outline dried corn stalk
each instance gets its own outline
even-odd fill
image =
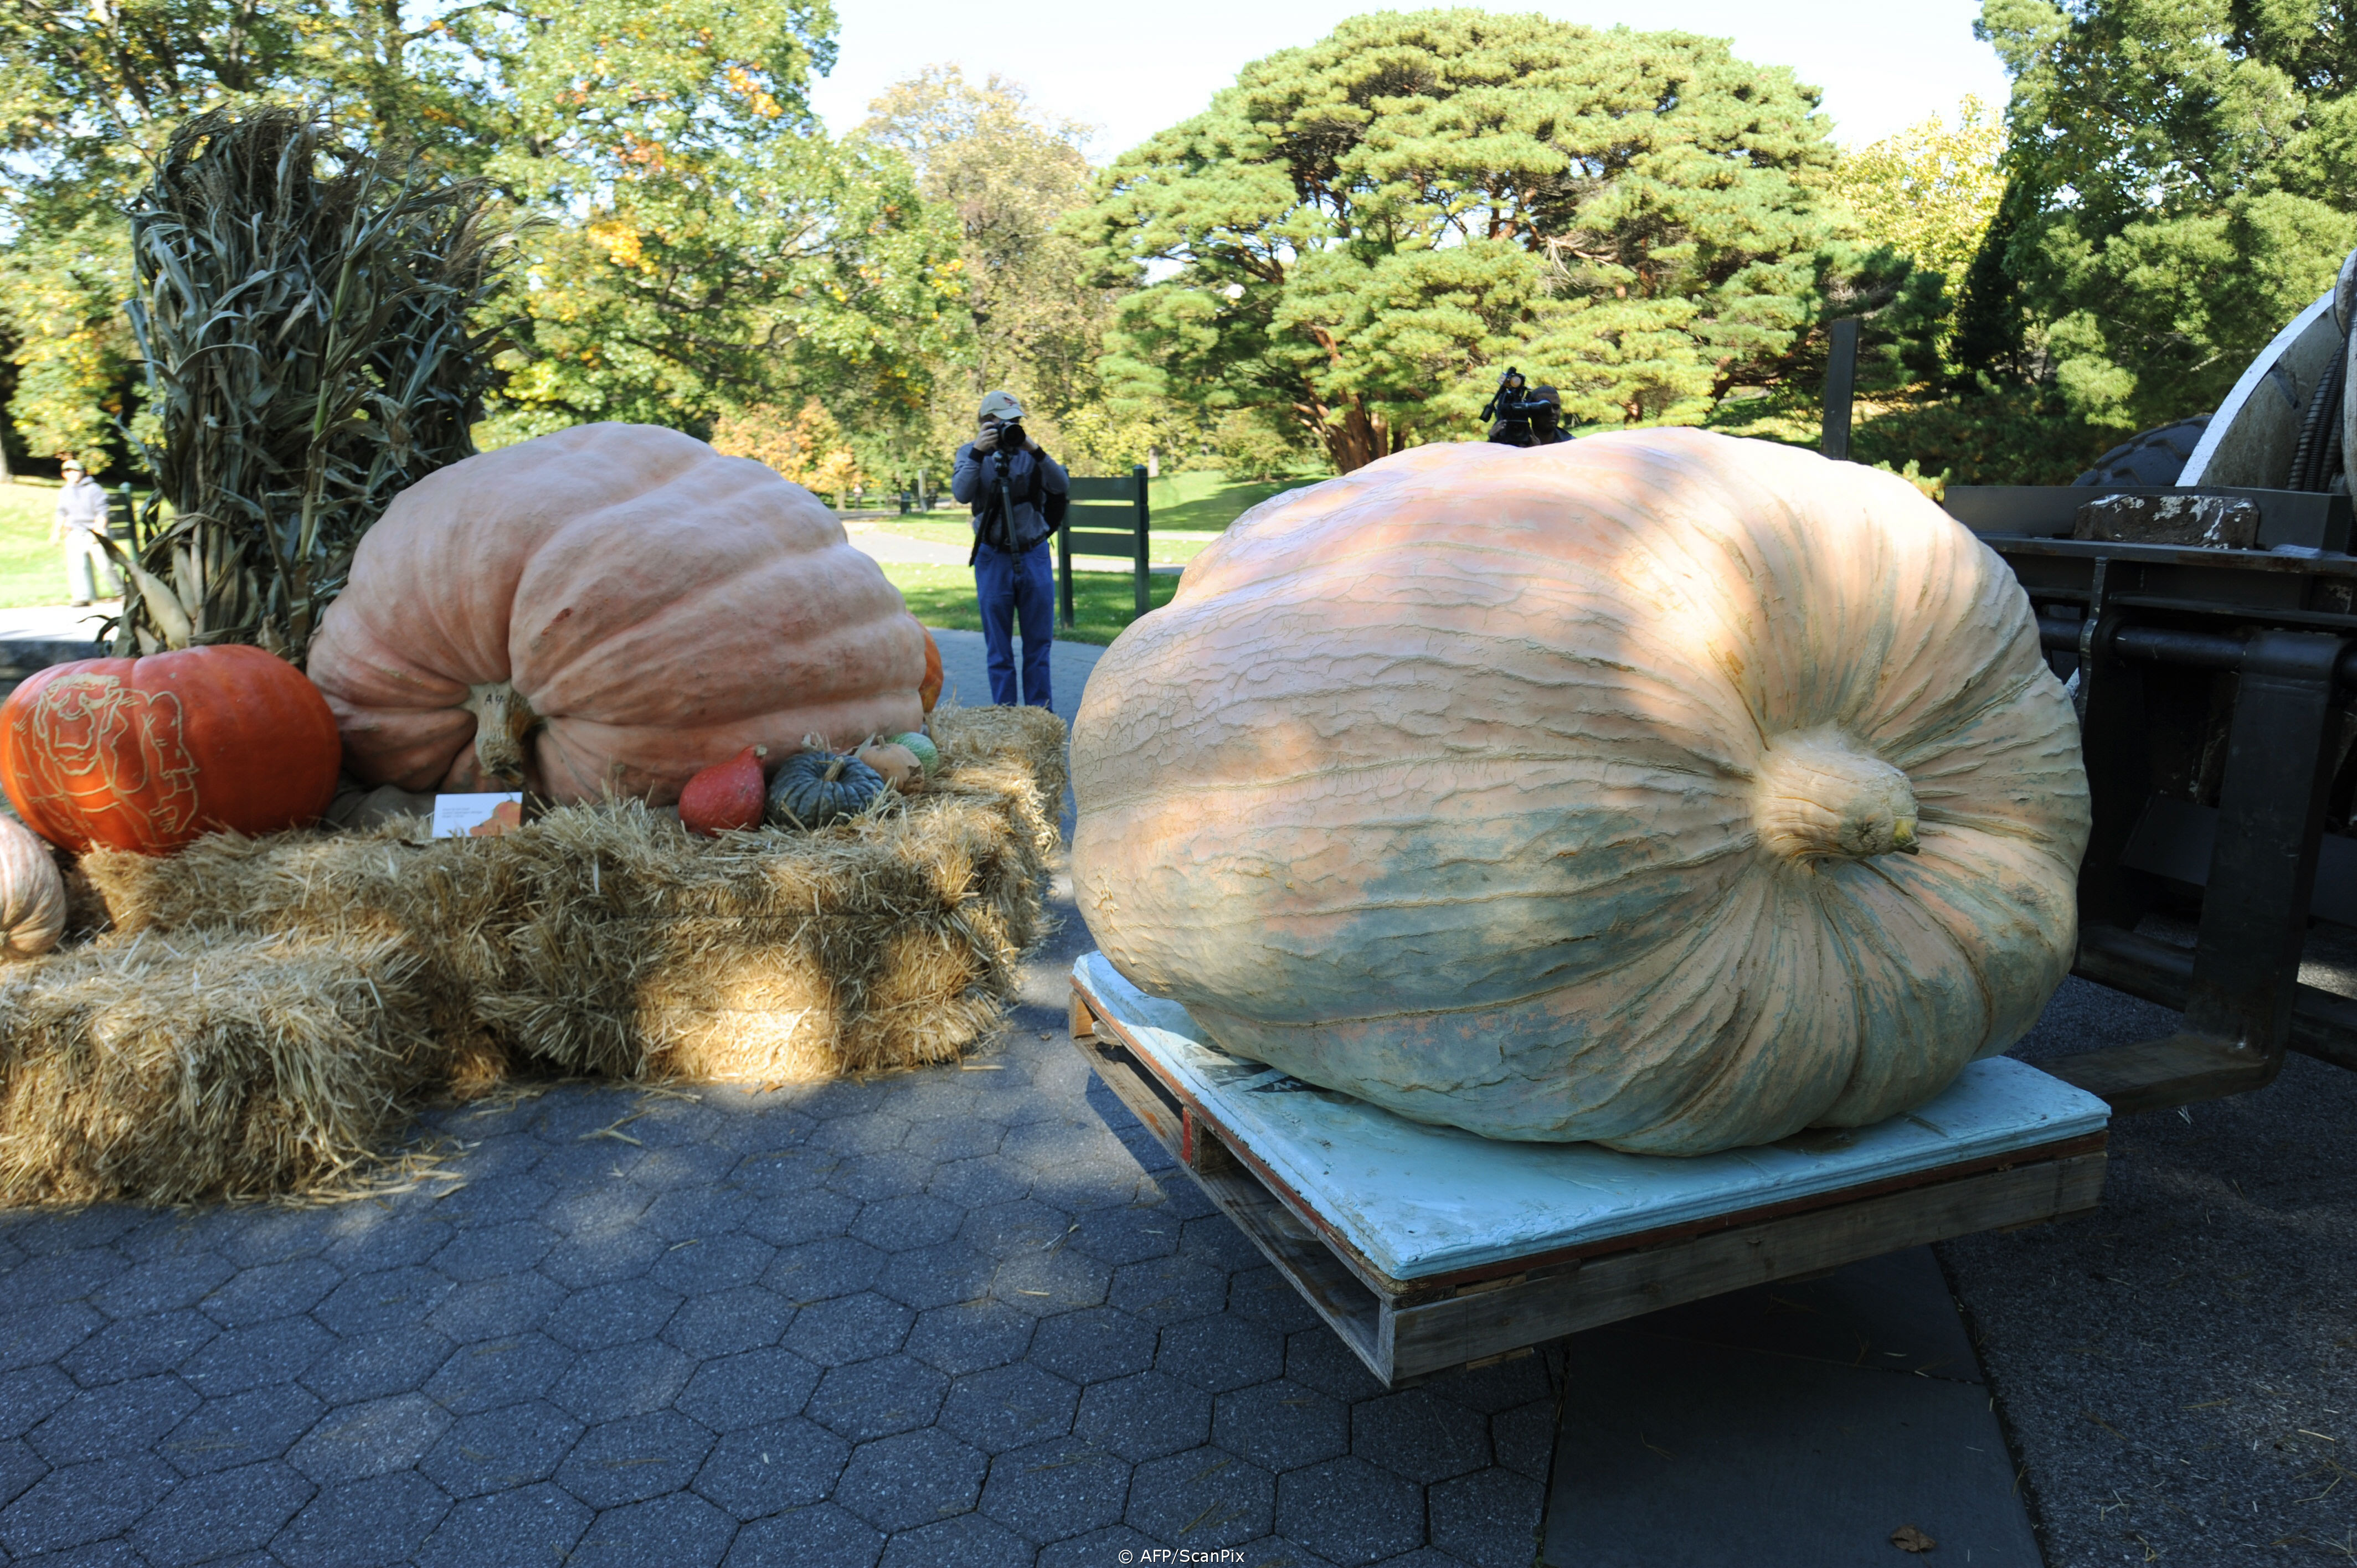
[[[161,444],[139,443],[155,490],[135,529],[134,558],[117,560],[136,587],[114,632],[119,654],[226,641],[253,642],[299,661],[325,607],[340,586],[355,543],[401,489],[473,451],[469,432],[488,378],[487,333],[470,327],[508,249],[483,184],[424,175],[391,179],[372,157],[295,108],[219,110],[193,118],[176,134],[131,215],[138,291],[127,308],[143,353]]]

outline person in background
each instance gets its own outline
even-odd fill
[[[978,437],[957,450],[951,488],[953,498],[972,509],[974,542],[970,558],[974,573],[994,703],[1051,707],[1050,663],[1055,608],[1054,575],[1049,544],[1054,530],[1049,515],[1061,511],[1048,498],[1069,495],[1069,476],[1023,429],[1024,410],[1012,393],[999,390],[984,397],[978,410]],[[1019,695],[1011,639],[1018,622],[1024,649]]]
[[[67,582],[71,605],[86,607],[97,597],[113,597],[121,590],[102,542],[108,526],[108,497],[102,487],[89,478],[79,461],[70,458],[62,464],[63,486],[54,513],[49,542],[64,544]]]

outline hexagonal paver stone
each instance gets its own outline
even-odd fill
[[[32,1430],[28,1439],[31,1448],[48,1465],[59,1466],[139,1453],[149,1448],[199,1402],[199,1396],[178,1377],[156,1377],[113,1384],[87,1391],[67,1402]]]
[[[877,1201],[923,1189],[934,1167],[928,1159],[904,1151],[894,1150],[876,1154],[843,1156],[832,1166],[818,1173],[828,1188],[864,1202]]]
[[[689,1485],[716,1440],[709,1430],[673,1411],[660,1411],[591,1428],[581,1437],[556,1473],[555,1482],[589,1507],[605,1509],[676,1491]]]
[[[961,1233],[968,1242],[987,1254],[1003,1260],[1028,1251],[1039,1251],[1056,1244],[1070,1232],[1076,1222],[1071,1214],[1049,1205],[1028,1198],[972,1210],[961,1227]]]
[[[426,1540],[451,1509],[450,1498],[414,1469],[325,1488],[280,1532],[272,1544],[273,1554],[290,1568],[389,1568],[408,1563],[419,1543]]]
[[[996,1262],[964,1241],[951,1241],[942,1245],[911,1250],[893,1254],[878,1275],[874,1288],[880,1294],[920,1312],[936,1307],[976,1300],[986,1295],[998,1265]]]
[[[679,1294],[643,1279],[634,1279],[577,1291],[552,1314],[543,1329],[549,1337],[577,1350],[587,1351],[655,1338],[683,1302]]]
[[[5,1324],[0,1324],[0,1371],[52,1363],[72,1351],[105,1326],[106,1319],[93,1309],[76,1301],[56,1305],[11,1310]]]
[[[1223,1315],[1164,1328],[1160,1336],[1156,1367],[1214,1392],[1242,1388],[1282,1375],[1285,1349],[1283,1339],[1272,1331],[1239,1317]]]
[[[97,1248],[86,1250],[66,1249],[21,1263],[8,1273],[11,1298],[27,1305],[55,1305],[85,1298],[130,1269],[130,1262],[111,1250]]]
[[[1411,1480],[1428,1485],[1484,1467],[1491,1461],[1486,1422],[1479,1414],[1418,1389],[1363,1401],[1351,1409],[1351,1453]]]
[[[1069,1434],[1030,1446],[1004,1452],[994,1460],[979,1509],[1036,1543],[1045,1543],[1117,1524],[1124,1514],[1132,1468],[1129,1463]]]
[[[180,1366],[179,1376],[207,1397],[228,1395],[253,1389],[292,1382],[338,1342],[330,1333],[309,1317],[296,1317],[233,1329],[219,1335]]]
[[[720,1563],[737,1530],[737,1520],[699,1496],[683,1492],[601,1512],[573,1553],[572,1561],[579,1563],[661,1564],[665,1568],[706,1568]]]
[[[204,1402],[157,1445],[157,1452],[184,1475],[191,1476],[240,1467],[281,1455],[314,1426],[326,1407],[322,1402],[300,1389],[277,1388],[246,1392]]]
[[[1426,1532],[1422,1487],[1357,1458],[1347,1456],[1283,1475],[1278,1481],[1276,1528],[1286,1538],[1299,1541],[1339,1564],[1357,1565],[1379,1562],[1422,1545]]]
[[[462,1501],[454,1506],[419,1551],[415,1560],[420,1568],[486,1568],[492,1564],[561,1563],[594,1518],[592,1511],[554,1485],[542,1484]]]
[[[879,1250],[845,1236],[808,1242],[782,1250],[762,1277],[762,1283],[800,1305],[846,1296],[867,1289],[882,1269],[887,1255]]]
[[[996,1154],[1007,1132],[998,1123],[969,1115],[952,1115],[912,1122],[901,1146],[908,1151],[942,1165]]]
[[[1293,1284],[1272,1267],[1263,1266],[1238,1272],[1231,1277],[1228,1310],[1284,1334],[1319,1326],[1323,1321]]]
[[[86,1337],[59,1362],[66,1371],[85,1388],[174,1371],[221,1333],[211,1320],[191,1308],[117,1321]]]
[[[1285,1375],[1348,1403],[1377,1397],[1388,1391],[1330,1328],[1321,1326],[1286,1336]]]
[[[943,1374],[912,1356],[897,1354],[828,1370],[805,1408],[810,1417],[856,1444],[931,1423],[940,1411],[950,1382]]]
[[[862,1293],[802,1306],[784,1337],[783,1346],[822,1366],[843,1365],[888,1354],[899,1348],[916,1316],[907,1308],[874,1293]]]
[[[1094,1209],[1081,1215],[1070,1245],[1111,1265],[1120,1266],[1171,1255],[1178,1250],[1180,1227],[1154,1209],[1125,1206]]]
[[[969,1375],[957,1380],[941,1414],[940,1424],[966,1443],[991,1454],[1030,1445],[1069,1433],[1080,1391],[1074,1385],[1028,1362]]]
[[[737,1232],[758,1201],[755,1195],[733,1188],[724,1176],[722,1185],[704,1185],[685,1190],[665,1191],[651,1203],[637,1223],[677,1249],[693,1251],[683,1243],[719,1238]]]
[[[228,1278],[197,1304],[206,1315],[225,1328],[237,1328],[307,1313],[344,1281],[342,1272],[320,1258],[309,1257],[245,1269]]]
[[[809,1421],[796,1418],[731,1433],[718,1441],[695,1477],[693,1489],[740,1520],[752,1520],[823,1501],[829,1495],[851,1452],[851,1444]]]
[[[1125,1521],[1159,1542],[1181,1542],[1199,1550],[1236,1545],[1269,1532],[1274,1511],[1275,1480],[1267,1471],[1223,1450],[1207,1446],[1176,1454],[1139,1466],[1132,1476]]]
[[[661,1409],[670,1404],[687,1382],[694,1364],[674,1348],[657,1342],[619,1347],[576,1358],[550,1391],[551,1401],[586,1423],[612,1421]]]
[[[878,1568],[938,1568],[949,1564],[984,1564],[1027,1562],[1032,1544],[1003,1525],[977,1514],[964,1514],[898,1535],[888,1542]]]
[[[1498,1463],[1543,1483],[1549,1479],[1556,1426],[1556,1413],[1552,1401],[1535,1401],[1501,1412],[1491,1419],[1491,1435]]]
[[[774,1245],[787,1247],[845,1234],[861,1208],[856,1198],[821,1189],[803,1189],[807,1177],[781,1163],[769,1162],[761,1173],[793,1181],[795,1191],[761,1197],[746,1222],[748,1232]],[[739,1167],[738,1179],[752,1184],[759,1176],[748,1174],[749,1163]]]
[[[1105,1301],[1114,1271],[1109,1264],[1059,1245],[1044,1251],[1023,1251],[1004,1260],[993,1279],[991,1293],[994,1298],[1044,1316],[1102,1305]]]
[[[1340,1402],[1290,1380],[1280,1379],[1217,1396],[1211,1442],[1276,1473],[1337,1458],[1350,1450],[1350,1413]]]
[[[833,1501],[888,1533],[908,1531],[974,1508],[988,1465],[986,1457],[935,1427],[880,1439],[856,1448],[836,1485]]]
[[[76,1394],[76,1385],[54,1366],[43,1365],[0,1375],[0,1440],[21,1437]]]
[[[1158,1548],[1158,1544],[1129,1526],[1116,1525],[1048,1545],[1038,1556],[1035,1568],[1100,1568],[1103,1564],[1125,1562],[1133,1563],[1150,1561],[1144,1554]]]
[[[1228,1273],[1197,1259],[1173,1256],[1123,1266],[1115,1270],[1107,1299],[1110,1305],[1157,1326],[1183,1323],[1224,1311],[1229,1283]]]
[[[536,1331],[567,1297],[565,1289],[539,1273],[528,1271],[462,1284],[438,1305],[426,1320],[428,1325],[464,1344]]]
[[[611,1235],[627,1230],[643,1215],[652,1201],[652,1194],[634,1189],[625,1182],[608,1179],[609,1173],[598,1167],[576,1179],[581,1183],[557,1191],[541,1209],[536,1221],[557,1235],[568,1238],[587,1238]]]
[[[1022,1357],[1033,1337],[1037,1322],[1031,1316],[986,1299],[930,1309],[920,1314],[906,1340],[907,1352],[952,1376],[1009,1363]]]
[[[1020,1200],[1029,1193],[1031,1183],[1029,1174],[1018,1167],[1010,1167],[993,1158],[972,1158],[940,1165],[927,1185],[926,1191],[972,1210]]]
[[[333,1405],[351,1403],[422,1388],[457,1348],[448,1337],[425,1325],[409,1325],[349,1337],[314,1361],[299,1379],[303,1385]]]
[[[677,1401],[678,1409],[718,1433],[772,1423],[800,1412],[820,1381],[820,1369],[788,1349],[770,1348],[706,1362],[699,1367]]]
[[[424,1391],[447,1409],[461,1415],[548,1394],[575,1360],[571,1352],[539,1334],[523,1334],[457,1348],[427,1383]]]
[[[532,1401],[464,1417],[445,1433],[420,1464],[420,1469],[454,1498],[462,1498],[522,1487],[551,1477],[584,1431],[582,1425],[545,1401]]]
[[[746,1234],[721,1234],[672,1240],[650,1270],[649,1278],[692,1298],[754,1284],[775,1262],[777,1249],[763,1241]]]
[[[740,1529],[726,1560],[726,1568],[872,1568],[886,1543],[884,1536],[842,1508],[822,1503],[748,1524]]]
[[[312,1483],[282,1462],[273,1460],[221,1471],[183,1484],[143,1518],[132,1535],[143,1558],[149,1563],[173,1566],[210,1562],[240,1551],[261,1551],[317,1492]]]
[[[1537,1400],[1553,1400],[1546,1355],[1528,1354],[1480,1368],[1443,1374],[1425,1387],[1429,1393],[1488,1415]]]
[[[473,1283],[527,1273],[557,1243],[557,1233],[541,1223],[521,1219],[460,1230],[431,1260],[432,1268],[457,1283]]]
[[[421,1323],[455,1287],[453,1281],[425,1267],[410,1266],[353,1276],[329,1293],[312,1311],[312,1316],[338,1336],[351,1336]]]
[[[1041,1324],[1034,1338],[1029,1359],[1073,1382],[1085,1384],[1129,1376],[1153,1366],[1158,1337],[1154,1326],[1112,1307],[1098,1307],[1057,1316]]]
[[[113,1318],[142,1316],[195,1305],[236,1272],[228,1261],[210,1251],[201,1251],[148,1261],[124,1272],[90,1294],[91,1303]]]
[[[698,1360],[776,1346],[797,1310],[782,1297],[763,1286],[750,1284],[689,1298],[666,1326],[662,1337]]]
[[[957,1234],[967,1215],[963,1208],[942,1197],[914,1193],[866,1204],[848,1232],[853,1238],[889,1253],[941,1245]]]
[[[1527,1568],[1534,1555],[1544,1502],[1544,1487],[1536,1480],[1494,1466],[1429,1487],[1426,1496],[1431,1543],[1475,1568]]]
[[[48,1474],[50,1468],[21,1438],[0,1442],[0,1508],[12,1501]]]
[[[409,1393],[332,1411],[288,1452],[288,1461],[321,1486],[380,1476],[413,1467],[453,1422],[448,1412],[421,1393]]]
[[[647,1273],[662,1254],[666,1245],[661,1238],[640,1229],[626,1227],[619,1230],[569,1238],[557,1243],[539,1261],[535,1270],[570,1292],[635,1278]]]
[[[141,1454],[54,1468],[0,1513],[0,1543],[17,1557],[70,1548],[121,1534],[179,1482],[176,1471],[154,1456]]]
[[[1201,1445],[1209,1440],[1213,1398],[1192,1385],[1160,1372],[1147,1371],[1109,1382],[1094,1384],[1083,1392],[1074,1424],[1074,1434],[1103,1448],[1136,1463]]]

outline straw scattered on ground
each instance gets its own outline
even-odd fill
[[[704,1078],[787,1083],[955,1059],[996,1028],[1015,992],[1020,956],[1045,934],[1042,894],[1064,785],[1062,724],[1039,709],[983,708],[935,714],[944,770],[920,796],[887,798],[859,820],[813,832],[766,829],[701,841],[637,801],[554,810],[522,832],[486,839],[428,839],[414,817],[361,832],[210,837],[168,860],[99,852],[81,861],[82,908],[107,922],[93,940],[0,972],[0,1202],[132,1197],[157,1201],[311,1191],[368,1179],[376,1152],[425,1093],[495,1094],[522,1079],[582,1075],[644,1080]]]

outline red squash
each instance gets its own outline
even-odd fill
[[[45,837],[78,854],[99,845],[153,854],[170,854],[211,831],[264,833],[309,823],[328,809],[336,787],[341,748],[335,720],[323,695],[300,671],[260,649],[218,644],[145,657],[82,660],[43,670],[18,686],[0,710],[0,781],[22,819]]]
[[[693,776],[682,790],[679,801],[680,821],[694,833],[712,837],[730,829],[749,829],[760,825],[765,809],[765,780],[759,759],[767,754],[767,746],[747,746],[736,758],[704,768]]]

